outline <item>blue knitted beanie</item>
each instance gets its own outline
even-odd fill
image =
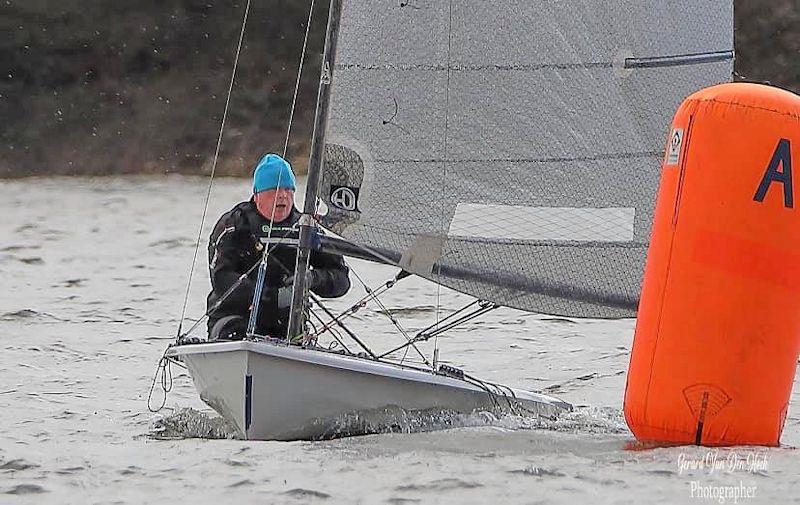
[[[253,189],[254,193],[278,188],[296,190],[296,181],[295,176],[289,163],[280,156],[276,154],[266,154],[259,162],[254,170],[253,179]]]

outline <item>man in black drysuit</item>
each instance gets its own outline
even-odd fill
[[[288,162],[276,154],[268,154],[261,159],[254,172],[253,197],[248,201],[238,204],[219,219],[210,237],[208,249],[212,290],[207,299],[209,314],[209,340],[239,340],[245,336],[259,270],[265,246],[269,248],[269,253],[265,280],[259,305],[256,333],[281,338],[286,337],[297,252],[295,245],[280,244],[280,239],[297,238],[296,224],[301,216],[293,204],[295,185],[295,177]],[[332,298],[343,296],[350,288],[349,271],[342,257],[334,254],[312,251],[308,276],[309,289],[321,297]],[[247,277],[216,306],[228,290],[248,271]]]

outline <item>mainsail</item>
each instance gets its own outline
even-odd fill
[[[627,317],[635,314],[669,118],[683,98],[701,87],[731,80],[733,59],[733,0],[675,0],[652,2],[633,0],[344,0],[332,87],[325,162],[319,195],[329,206],[323,224],[351,242],[389,256],[406,270],[482,299],[530,311],[581,317]]]

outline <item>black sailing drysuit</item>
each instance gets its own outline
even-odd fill
[[[267,244],[262,243],[269,237],[273,239],[290,237],[297,238],[298,231],[295,226],[301,215],[294,207],[286,220],[274,224],[270,235],[270,222],[258,212],[255,202],[251,199],[236,206],[219,219],[210,237],[208,249],[212,290],[207,299],[207,305],[210,312],[208,326],[210,333],[217,321],[226,316],[241,316],[245,322],[249,319],[259,268],[255,265],[262,260],[264,247],[270,248],[264,287],[260,301],[256,333],[269,335],[282,338],[286,336],[289,313],[289,307],[278,308],[278,291],[294,274],[297,250],[295,246]],[[313,250],[309,261],[314,273],[310,277],[310,289],[320,297],[333,298],[343,296],[350,287],[348,268],[341,256]],[[235,284],[244,273],[252,269],[251,273],[224,300],[218,308],[213,308],[225,292]]]

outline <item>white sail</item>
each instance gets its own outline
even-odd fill
[[[475,296],[525,310],[585,317],[617,317],[635,314],[666,133],[671,116],[684,97],[699,88],[731,79],[733,59],[733,6],[731,0],[673,0],[653,3],[635,0],[406,0],[345,0],[336,63],[334,68],[326,161],[320,195],[331,210],[323,223],[357,244],[393,253],[407,270]]]

